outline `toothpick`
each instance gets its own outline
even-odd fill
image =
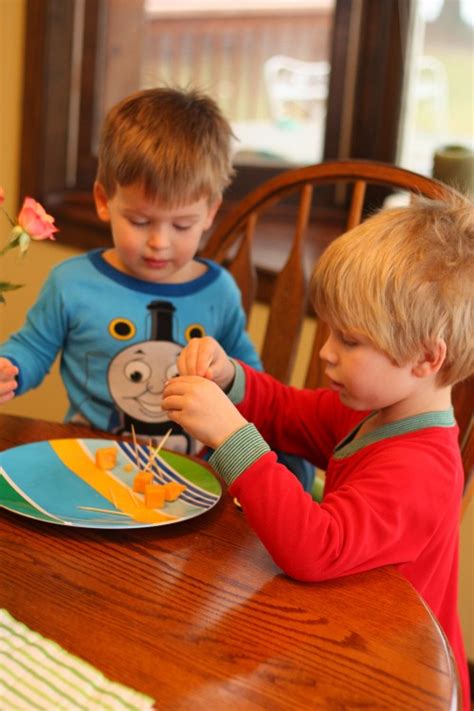
[[[109,494],[116,509],[118,509],[118,508],[113,489],[109,486],[108,489]]]
[[[134,505],[137,506],[141,505],[141,502],[137,500],[135,496],[130,488],[124,485],[124,487],[123,487],[127,493],[130,497]],[[109,486],[108,488],[109,494],[116,509],[119,510],[119,508],[113,489]]]
[[[150,438],[149,441],[149,458],[146,466],[144,470],[145,472],[149,470],[154,460],[156,455],[154,452],[155,447],[154,447],[152,438]],[[158,476],[161,482],[162,480],[163,482],[163,477],[161,471],[158,466]]]
[[[144,472],[148,471],[156,457],[168,439],[172,432],[171,427],[162,438],[153,453],[149,456],[149,460],[144,470]]]
[[[132,501],[135,506],[141,506],[141,501],[138,500],[133,493],[131,489],[127,487],[126,490],[130,497]]]
[[[102,513],[107,513],[107,514],[124,516],[128,516],[130,515],[126,513],[118,510],[104,509],[95,507],[83,506],[77,506],[78,509]]]
[[[158,463],[156,462],[155,461],[156,472],[160,481],[163,483],[166,483],[166,477],[165,473]]]
[[[155,451],[154,457],[157,455],[164,445],[172,433],[172,428],[170,428],[165,434],[159,443]]]

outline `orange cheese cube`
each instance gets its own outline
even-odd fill
[[[164,486],[160,485],[153,484],[149,484],[145,486],[145,506],[148,508],[162,508],[165,502],[165,497]]]
[[[151,485],[153,481],[153,473],[148,471],[147,472],[141,471],[136,474],[134,479],[133,486],[133,491],[140,493],[145,493],[146,486]]]
[[[104,447],[96,450],[95,456],[95,460],[96,466],[101,469],[106,470],[112,469],[116,466],[117,454],[117,450],[113,447]]]
[[[166,501],[175,501],[181,494],[186,488],[186,486],[174,481],[166,483],[163,487],[165,490],[165,497]]]

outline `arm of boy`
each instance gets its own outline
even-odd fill
[[[19,373],[18,368],[11,363],[7,358],[0,357],[0,403],[6,402],[10,400],[14,397],[15,391],[18,386],[15,376]]]
[[[17,396],[38,386],[49,372],[58,352],[63,346],[69,326],[68,311],[63,295],[70,286],[69,282],[63,278],[63,285],[58,284],[58,267],[54,267],[50,275],[43,286],[37,300],[29,310],[24,325],[4,342],[0,346],[1,357],[19,364]]]

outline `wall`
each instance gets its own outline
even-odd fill
[[[467,654],[469,659],[474,663],[474,566],[473,562],[474,558],[474,497],[472,497],[469,505],[464,515],[461,525],[460,571],[459,609]],[[471,693],[474,694],[474,688]]]
[[[0,184],[4,187],[8,197],[6,205],[11,212],[15,212],[17,196],[21,110],[21,94],[24,0],[0,0]],[[51,267],[74,253],[71,249],[60,246],[60,233],[57,244],[34,244],[25,260],[20,262],[13,256],[0,259],[0,278],[7,278],[27,284],[23,289],[9,294],[7,306],[0,306],[0,337],[3,337],[22,324],[28,305],[32,303]],[[474,568],[473,564],[474,532],[474,500],[465,514],[461,528],[460,612],[469,658],[474,661],[474,628],[473,617],[474,595]],[[54,420],[62,419],[67,401],[55,366],[52,374],[39,389],[3,406],[1,411]],[[253,313],[250,325],[251,334],[258,346],[264,329],[265,309],[259,306]],[[309,348],[305,343],[296,365],[296,371],[300,371]],[[8,235],[8,225],[4,219],[0,224],[0,244]],[[305,325],[305,339],[310,339],[313,326],[309,319]],[[302,385],[297,375],[294,380],[295,384]]]
[[[20,201],[24,196],[18,196],[19,163],[23,62],[23,21],[25,10],[25,0],[0,0],[0,157],[0,184],[4,187],[6,196],[5,207],[10,215],[16,215]],[[7,305],[0,306],[0,339],[4,338],[22,325],[28,306],[34,301],[45,278],[53,265],[74,254],[73,250],[60,246],[60,233],[57,243],[33,243],[25,258],[20,258],[16,250],[0,258],[0,278],[19,284],[25,284],[24,288],[6,294]],[[62,420],[66,407],[66,398],[58,373],[58,364],[54,365],[51,375],[41,388],[2,406],[2,412],[43,417],[52,420]],[[4,244],[9,232],[9,224],[4,215],[0,215],[0,244]]]

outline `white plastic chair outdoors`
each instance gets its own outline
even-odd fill
[[[286,118],[312,118],[318,108],[324,111],[328,93],[328,87],[330,71],[330,64],[326,61],[305,61],[282,55],[276,55],[269,58],[264,64],[264,79],[272,117],[276,122]]]
[[[433,131],[438,134],[444,135],[448,129],[448,103],[449,99],[448,88],[448,77],[444,64],[435,57],[425,55],[419,57],[415,65],[416,69],[416,75],[413,90],[416,103],[423,102],[428,102],[430,105],[430,113],[433,118]]]

